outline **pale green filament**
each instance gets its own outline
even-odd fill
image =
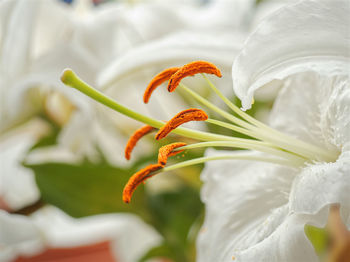
[[[255,133],[254,132],[243,128],[238,126],[234,125],[221,121],[209,118],[209,119],[206,120],[207,123],[209,123],[226,128],[251,137],[256,138],[257,138]]]
[[[186,85],[180,83],[179,86],[181,88],[191,95],[191,96],[204,105],[222,116],[228,120],[239,125],[248,129],[251,129],[255,127],[252,125],[230,114],[216,106],[189,88],[185,86]]]
[[[302,158],[287,152],[277,149],[271,147],[271,145],[265,142],[248,140],[249,139],[241,139],[236,142],[230,141],[220,141],[204,142],[192,144],[177,148],[176,151],[190,149],[208,147],[221,147],[236,148],[249,149],[267,153],[280,157],[284,158],[294,163],[293,164],[301,166],[306,160],[305,158]]]
[[[205,163],[205,162],[217,160],[228,160],[232,159],[237,160],[244,160],[257,161],[266,162],[283,165],[286,166],[295,167],[297,168],[301,166],[284,159],[267,157],[259,156],[255,156],[243,154],[239,154],[235,153],[237,154],[230,154],[220,155],[205,157],[198,158],[182,162],[166,167],[157,172],[158,173],[170,171],[181,168],[197,164]]]
[[[209,108],[223,116],[225,118],[232,122],[248,129],[250,129],[241,133],[245,134],[250,133],[249,136],[269,142],[276,145],[276,147],[279,147],[305,157],[310,160],[333,161],[336,159],[337,155],[336,153],[326,151],[323,149],[313,145],[304,142],[289,136],[281,133],[274,129],[268,127],[262,123],[257,120],[253,121],[256,123],[260,123],[259,126],[252,125],[234,116],[219,108],[189,88],[182,84],[180,84],[180,87],[192,96],[198,101]],[[231,105],[230,108],[235,108],[235,112],[240,110],[240,115],[246,119],[253,119],[230,102],[225,98],[224,102],[227,102]],[[224,97],[222,93],[206,78],[209,82],[212,88],[217,91],[220,95],[220,97]],[[236,129],[237,131],[237,127],[233,126],[229,127],[229,124],[226,123],[223,127],[229,128],[233,130]],[[214,123],[218,124],[219,122]]]
[[[272,137],[264,130],[260,130],[260,132],[253,131],[247,130],[243,128],[224,122],[217,120],[211,119],[207,119],[206,122],[214,124],[246,135],[260,140],[269,142],[271,143],[270,145],[275,147],[278,148],[282,148],[289,151],[293,152],[298,155],[306,157],[312,159],[314,158],[314,153],[311,153],[307,151],[303,150],[305,148],[297,148],[291,143],[285,140],[282,140],[278,137]]]
[[[222,94],[218,88],[216,88],[216,87],[205,74],[202,74],[202,75],[207,82],[208,84],[211,88],[222,100],[227,106],[237,114],[248,122],[255,125],[256,126],[266,128],[264,127],[268,127],[265,124],[257,120],[238,108],[235,104],[234,104]]]
[[[249,115],[241,110],[224,96],[215,86],[206,75],[202,74],[204,78],[213,91],[219,96],[228,107],[244,119],[249,122],[258,127],[260,132],[265,133],[261,137],[262,139],[275,141],[277,144],[284,143],[288,148],[291,144],[293,148],[296,147],[303,152],[310,158],[316,155],[316,156],[320,155],[320,158],[318,160],[334,161],[338,156],[339,152],[333,152],[325,151],[324,149],[311,144],[309,144],[295,138],[280,132],[279,131],[268,126],[254,118]],[[287,140],[289,143],[285,143]]]

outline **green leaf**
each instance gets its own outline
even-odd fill
[[[177,259],[173,256],[171,248],[165,243],[162,244],[151,249],[138,261],[140,262],[144,262],[152,258],[168,258],[173,260]]]
[[[135,213],[146,219],[149,215],[145,207],[145,195],[142,185],[137,189],[134,195],[132,203],[126,205],[122,200],[122,196],[123,188],[133,171],[119,168],[112,167],[105,163],[95,164],[86,162],[80,165],[75,165],[60,163],[50,163],[38,165],[25,165],[34,171],[35,177],[43,200],[48,203],[58,207],[67,213],[74,217],[80,217],[102,213],[121,212],[130,212]]]
[[[183,186],[172,192],[166,192],[148,197],[148,208],[152,215],[153,221],[152,223],[155,227],[163,236],[165,240],[165,244],[171,252],[171,258],[175,261],[183,262],[188,261],[193,261],[195,256],[194,251],[194,237],[189,237],[189,233],[193,225],[198,219],[198,217],[202,215],[203,209],[203,205],[200,200],[198,191],[193,188],[187,186]]]
[[[312,244],[314,248],[317,255],[319,256],[323,256],[327,250],[328,239],[328,235],[326,230],[324,228],[320,228],[313,226],[309,225],[305,225],[305,228],[304,228],[306,235]]]

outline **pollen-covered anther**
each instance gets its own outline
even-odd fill
[[[186,146],[186,143],[181,142],[177,142],[175,143],[169,144],[164,146],[159,149],[158,158],[158,164],[165,166],[169,157],[176,155],[182,152],[183,152],[183,150],[175,151],[173,152],[174,149],[184,146]]]
[[[142,169],[133,175],[129,180],[125,186],[123,192],[123,201],[128,204],[131,200],[132,196],[138,185],[139,185],[147,179],[155,175],[156,174],[151,174],[154,172],[160,170],[163,166],[159,164],[152,164]]]
[[[134,132],[134,133],[129,139],[125,148],[125,158],[128,160],[130,160],[131,154],[138,141],[144,136],[156,129],[152,126],[146,125],[142,127]]]
[[[208,119],[208,116],[203,110],[199,109],[191,108],[182,111],[176,115],[163,126],[158,132],[155,137],[158,141],[159,140],[167,136],[171,131],[175,129],[182,124],[187,122],[194,121],[204,121]]]
[[[188,76],[192,76],[196,74],[201,73],[213,74],[219,77],[223,77],[219,69],[213,64],[209,62],[203,61],[195,61],[185,65],[175,72],[171,77],[168,84],[168,90],[169,92],[173,92],[179,84],[182,79]]]
[[[174,67],[166,69],[155,76],[151,81],[147,87],[144,93],[143,99],[144,103],[148,103],[151,96],[151,95],[156,88],[164,82],[170,79],[173,74],[177,72],[180,68],[178,67]]]

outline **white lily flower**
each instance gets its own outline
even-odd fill
[[[71,249],[85,247],[102,243],[107,243],[107,249],[99,252],[106,252],[105,256],[114,258],[112,260],[131,262],[137,261],[149,248],[158,244],[161,240],[160,236],[149,226],[144,223],[134,215],[126,214],[113,214],[97,215],[85,218],[75,219],[70,217],[58,209],[53,207],[46,207],[34,213],[29,217],[18,215],[12,215],[0,210],[0,261],[12,261],[20,256],[24,258],[33,258],[29,261],[36,261],[33,259],[43,253],[54,249],[63,248]],[[84,256],[83,251],[78,255]],[[92,253],[89,255],[93,256],[96,254]]]
[[[207,164],[202,176],[205,183],[202,192],[202,198],[206,205],[206,218],[197,242],[198,254],[198,261],[293,261],[318,261],[316,254],[304,231],[305,224],[311,224],[322,227],[326,222],[329,204],[340,203],[344,223],[350,228],[350,143],[350,37],[349,33],[350,19],[350,3],[344,0],[326,1],[305,1],[280,9],[264,20],[247,40],[243,49],[235,61],[233,68],[233,81],[235,93],[242,99],[243,109],[250,109],[255,90],[275,79],[283,80],[284,85],[278,96],[270,117],[271,126],[312,145],[316,145],[338,156],[332,161],[315,161],[302,168],[295,169],[272,164],[238,160],[212,163]],[[207,151],[208,156],[218,156],[218,151]]]

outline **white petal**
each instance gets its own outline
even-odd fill
[[[183,65],[194,60],[207,60],[216,64],[220,69],[227,70],[231,65],[232,61],[242,44],[244,38],[240,33],[235,34],[222,32],[201,32],[183,31],[169,36],[134,49],[120,57],[109,65],[106,69],[102,71],[97,81],[99,86],[107,86],[123,77],[133,73],[139,73],[140,70],[153,69],[145,84],[158,72],[154,70],[162,70],[168,67],[173,67],[179,65]]]
[[[307,73],[301,73],[288,77],[284,82],[284,87],[279,94],[275,102],[270,117],[270,122],[272,126],[284,132],[292,135],[309,143],[313,143],[329,150],[334,150],[336,147],[339,153],[348,141],[350,141],[350,106],[350,91],[349,86],[350,82],[348,77],[323,77],[316,73],[309,72]]]
[[[19,215],[11,215],[4,211],[0,210],[0,245],[1,249],[0,256],[0,261],[6,262],[7,261],[13,261],[17,256],[22,255],[33,255],[43,250],[44,248],[44,240],[41,232],[39,228],[33,223],[27,217]]]
[[[4,40],[1,49],[0,64],[1,72],[6,73],[7,77],[16,77],[16,74],[25,70],[27,65],[26,65],[30,57],[30,47],[32,34],[37,10],[38,12],[38,1],[27,1],[17,1],[16,5],[14,6],[8,23],[3,36]]]
[[[0,149],[0,160],[1,164],[0,181],[0,195],[3,200],[11,210],[16,210],[34,202],[39,198],[39,193],[31,170],[26,168],[21,165],[21,161],[23,161],[26,154],[30,147],[38,140],[40,136],[45,134],[49,129],[44,122],[37,120],[33,120],[22,129],[13,131],[13,133],[1,138]]]
[[[290,4],[294,2],[293,0],[270,0],[268,1],[260,1],[256,8],[254,16],[252,20],[252,26],[254,30],[264,18],[265,19],[268,15],[270,15],[282,7],[288,4]]]
[[[265,19],[251,36],[247,40],[243,49],[234,62],[232,72],[234,89],[237,95],[242,101],[243,109],[250,109],[254,92],[258,88],[274,79],[282,79],[291,74],[312,70],[328,76],[332,76],[340,74],[349,74],[350,47],[350,39],[348,31],[350,23],[350,3],[346,0],[327,0],[321,1],[312,0],[308,1],[301,1],[296,4],[282,8]]]
[[[206,214],[205,221],[197,241],[198,261],[230,261],[234,250],[244,250],[253,245],[258,243],[271,234],[284,220],[288,212],[287,202],[290,189],[296,171],[292,169],[272,164],[252,161],[248,161],[228,160],[230,161],[214,161],[207,164],[203,172],[201,177],[204,182],[201,194],[202,199],[206,206]],[[208,151],[208,155],[218,154],[218,151]],[[254,154],[247,151],[248,155]]]
[[[131,262],[136,261],[150,248],[158,244],[161,239],[154,229],[147,225],[134,215],[126,214],[110,214],[96,215],[84,218],[76,219],[70,217],[58,209],[53,207],[46,207],[32,215],[33,222],[38,226],[45,236],[47,246],[54,248],[67,247],[74,247],[92,244],[108,240],[112,242],[112,247],[115,253],[116,257],[122,261]]]
[[[320,260],[317,256],[311,243],[306,236],[304,230],[305,224],[310,224],[317,225],[322,228],[327,220],[327,207],[321,213],[316,216],[310,216],[293,214],[289,214],[282,224],[278,226],[276,230],[268,237],[259,243],[243,251],[234,253],[237,262],[253,261],[276,262],[290,262],[299,261],[316,262]]]
[[[32,62],[30,70],[25,74],[21,74],[16,81],[2,83],[9,88],[4,93],[5,101],[1,106],[2,113],[6,112],[1,124],[1,128],[5,128],[22,119],[32,116],[42,109],[46,97],[54,90],[62,94],[77,108],[85,111],[89,110],[89,104],[90,100],[76,91],[62,84],[59,78],[64,68],[69,67],[73,68],[79,74],[90,83],[93,83],[96,70],[94,63],[90,60],[80,53],[78,49],[69,45],[63,45],[57,48],[51,53]]]
[[[350,151],[348,151],[343,153],[335,163],[315,164],[306,168],[299,174],[294,182],[290,197],[291,211],[298,213],[311,214],[317,213],[320,209],[329,204],[334,203],[340,203],[341,206],[350,210]]]
[[[248,20],[255,6],[255,2],[252,0],[214,0],[205,5],[200,8],[191,8],[180,13],[182,16],[184,21],[188,23],[190,27],[192,27],[195,29],[199,28],[208,30],[216,28],[230,28],[231,30],[234,28],[244,27]]]
[[[60,1],[35,0],[40,3],[40,7],[37,12],[36,17],[35,23],[32,34],[31,49],[31,60],[35,60],[37,58],[50,52],[54,49],[59,48],[62,44],[67,42],[71,37],[74,25],[72,12],[72,8],[68,5]]]

